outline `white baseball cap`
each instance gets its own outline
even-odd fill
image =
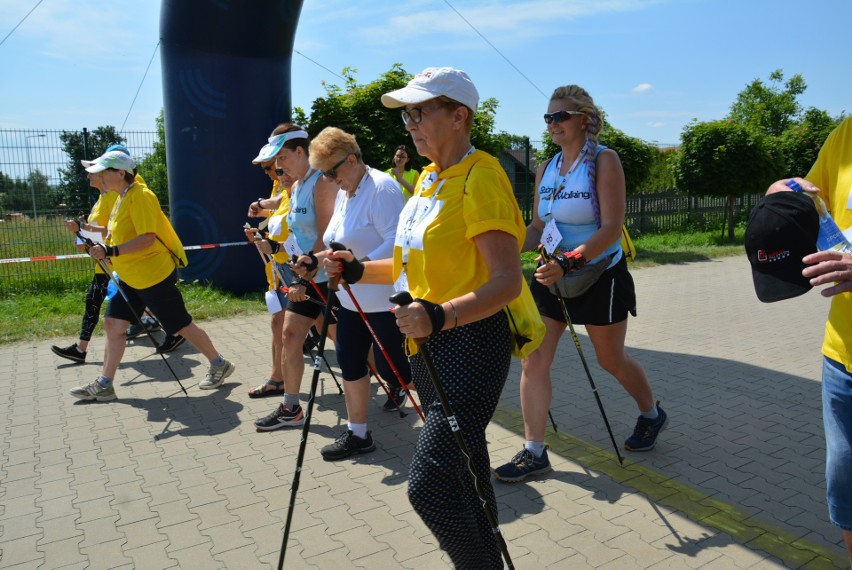
[[[396,108],[411,104],[417,104],[441,96],[445,96],[464,105],[473,111],[477,110],[479,99],[478,91],[469,77],[464,71],[450,67],[431,67],[425,69],[414,77],[405,87],[382,95],[381,100],[382,104],[389,108]]]
[[[308,133],[303,130],[290,131],[269,137],[267,143],[260,150],[258,155],[252,161],[253,164],[257,164],[271,160],[275,157],[286,142],[290,140],[301,138],[308,139]]]
[[[90,173],[96,173],[101,172],[110,168],[127,171],[132,173],[136,166],[135,161],[127,154],[119,150],[113,150],[106,153],[92,161],[81,160],[81,164],[84,166],[86,171]]]

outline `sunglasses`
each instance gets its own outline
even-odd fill
[[[422,113],[425,110],[432,110],[441,107],[445,103],[437,103],[421,107],[414,107],[410,109],[401,109],[401,115],[404,125],[408,125],[410,123],[417,125],[421,123],[423,118]]]
[[[264,172],[268,172],[273,170],[274,168],[273,164],[268,166],[264,166],[262,167]]]
[[[578,111],[573,111],[563,110],[553,113],[545,113],[543,116],[546,124],[559,123],[570,119],[572,115],[584,115],[585,113]]]
[[[276,175],[279,176],[283,176],[285,172],[284,169],[280,168],[276,168],[275,171]]]
[[[321,174],[325,177],[332,180],[337,178],[337,169],[348,159],[348,155],[339,161],[330,169],[321,171]]]

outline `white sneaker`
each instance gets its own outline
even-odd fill
[[[224,382],[225,378],[229,377],[235,371],[235,365],[228,360],[224,360],[223,366],[217,367],[211,366],[208,371],[206,379],[199,383],[199,388],[203,390],[211,390],[220,387]]]

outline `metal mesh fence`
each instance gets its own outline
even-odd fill
[[[69,259],[12,263],[3,260],[76,254],[73,238],[65,228],[63,221],[68,216],[89,212],[74,211],[62,200],[70,198],[77,204],[93,204],[98,194],[79,176],[83,166],[73,163],[65,151],[62,139],[63,131],[0,129],[0,296],[21,291],[79,288],[90,282],[93,264],[90,259]],[[627,198],[626,224],[632,234],[724,227],[725,198],[687,196],[672,188],[658,193],[632,194]],[[525,220],[532,219],[533,189],[536,167],[536,150],[542,147],[542,142],[532,141],[523,148],[504,149],[497,155],[509,178]],[[134,158],[139,162],[152,153],[157,135],[156,131],[119,132]],[[760,195],[748,195],[735,200],[734,216],[743,220]],[[68,188],[73,178],[73,169],[77,169],[75,186]],[[73,132],[86,139],[89,130]],[[163,203],[164,210],[168,211],[168,204]]]

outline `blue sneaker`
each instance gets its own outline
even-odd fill
[[[512,483],[520,482],[531,476],[538,475],[542,475],[552,471],[547,452],[550,446],[546,446],[540,458],[536,458],[532,452],[525,448],[515,455],[510,462],[493,470],[495,478],[501,481]]]
[[[659,415],[658,419],[650,420],[640,415],[638,419],[632,436],[627,439],[624,444],[625,449],[636,452],[650,451],[655,447],[657,438],[659,434],[666,426],[668,422],[668,417],[666,413],[659,405],[657,400],[656,405]]]

